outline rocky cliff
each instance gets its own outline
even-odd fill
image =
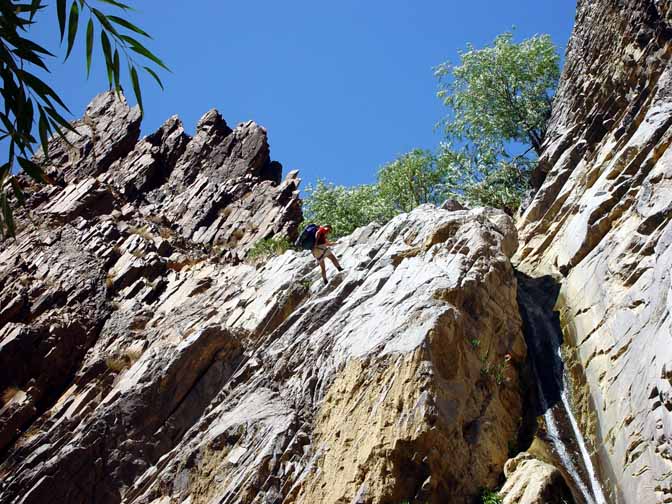
[[[19,234],[0,248],[0,389],[4,394],[0,418],[0,501],[30,503],[305,502],[469,502],[484,487],[496,486],[523,417],[520,377],[526,354],[516,300],[516,281],[510,259],[517,245],[515,226],[504,213],[486,209],[449,211],[424,206],[381,227],[369,226],[342,240],[335,250],[345,268],[323,288],[316,263],[308,253],[289,252],[256,264],[245,259],[254,241],[277,234],[294,238],[301,215],[295,171],[281,181],[281,165],[270,160],[266,132],[252,121],[231,129],[216,111],[207,112],[190,138],[175,116],[157,130],[139,141],[139,113],[108,92],[95,98],[67,142],[52,140],[49,171],[58,184],[39,189],[27,184],[28,204],[18,215]]]
[[[574,393],[580,416],[611,501],[634,503],[672,502],[672,369],[670,272],[672,265],[672,115],[672,8],[669,1],[629,0],[579,0],[575,28],[569,44],[563,76],[553,108],[553,115],[540,165],[534,177],[539,190],[517,225],[522,242],[514,262],[533,277],[551,273],[562,285],[557,306],[561,313],[566,341],[576,350],[573,369]]]
[[[249,252],[260,239],[276,236],[295,237],[302,217],[296,171],[282,178],[282,165],[272,160],[265,130],[251,121],[231,128],[215,110],[204,114],[190,137],[176,116],[141,140],[139,112],[109,92],[95,98],[67,141],[53,139],[47,167],[56,185],[39,188],[24,180],[28,205],[17,214],[18,235],[0,246],[0,503],[329,503],[474,502],[482,489],[500,486],[505,503],[605,502],[626,503],[672,502],[672,347],[670,343],[672,208],[670,145],[672,141],[672,8],[666,0],[581,0],[539,167],[534,174],[535,196],[516,223],[497,210],[422,206],[382,226],[370,225],[341,240],[334,249],[344,268],[323,287],[314,258],[296,250],[252,261]]]

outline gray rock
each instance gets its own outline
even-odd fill
[[[627,0],[616,3],[601,0],[578,2],[577,22],[568,47],[562,81],[554,102],[553,115],[535,179],[539,191],[517,224],[521,243],[515,259],[521,269],[534,276],[549,273],[563,279],[558,305],[568,341],[576,347],[577,362],[573,364],[574,390],[582,427],[599,467],[604,486],[613,502],[664,502],[672,499],[671,465],[672,411],[669,400],[672,384],[666,372],[672,361],[670,299],[670,272],[672,268],[672,153],[671,149],[672,89],[670,3]]]

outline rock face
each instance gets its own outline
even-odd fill
[[[444,210],[425,205],[380,227],[369,226],[340,241],[335,250],[345,268],[323,288],[317,265],[308,253],[287,252],[256,265],[242,260],[256,241],[275,234],[295,238],[301,214],[296,171],[281,181],[281,165],[270,160],[265,130],[250,121],[231,130],[216,111],[207,112],[189,138],[175,116],[142,140],[137,140],[138,112],[107,93],[96,98],[78,125],[86,135],[77,139],[75,158],[56,140],[51,174],[63,184],[40,189],[27,185],[29,211],[18,214],[19,235],[0,246],[0,502],[44,503],[293,502],[470,502],[482,487],[495,487],[523,414],[519,371],[527,356],[516,301],[516,279],[509,259],[517,246],[516,229],[506,214],[492,210]]]
[[[526,451],[507,461],[504,467],[504,473],[507,480],[500,492],[503,504],[561,504],[572,501],[571,495],[559,470],[555,467],[534,457]]]
[[[613,502],[668,502],[672,500],[672,348],[670,344],[672,295],[670,273],[672,266],[672,126],[671,5],[666,1],[579,1],[575,28],[568,48],[565,67],[539,169],[535,175],[539,190],[517,225],[522,243],[515,259],[521,269],[534,276],[550,273],[562,282],[560,309],[567,339],[576,346],[576,356],[586,384],[576,387],[576,396],[582,398],[583,426],[592,443],[602,478]]]

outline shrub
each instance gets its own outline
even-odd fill
[[[332,226],[332,233],[335,238],[352,233],[356,228],[367,225],[372,222],[384,223],[391,219],[397,212],[382,196],[377,186],[373,184],[350,187],[340,186],[319,180],[314,187],[309,185],[306,190],[307,195],[304,199],[304,220],[322,225],[328,224]]]
[[[429,150],[414,149],[382,167],[378,172],[377,185],[382,199],[390,206],[400,212],[408,212],[422,204],[428,203],[439,204],[446,198],[448,181],[445,168]]]
[[[481,490],[480,499],[481,504],[502,504],[503,500],[502,499],[497,492],[485,488]]]
[[[254,261],[264,259],[281,255],[292,248],[292,244],[285,235],[263,239],[258,241],[252,246],[247,255],[247,258]]]

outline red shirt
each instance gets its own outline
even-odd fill
[[[327,240],[326,236],[328,232],[327,228],[320,226],[316,232],[315,239],[316,237],[316,245],[320,245],[325,244]]]

